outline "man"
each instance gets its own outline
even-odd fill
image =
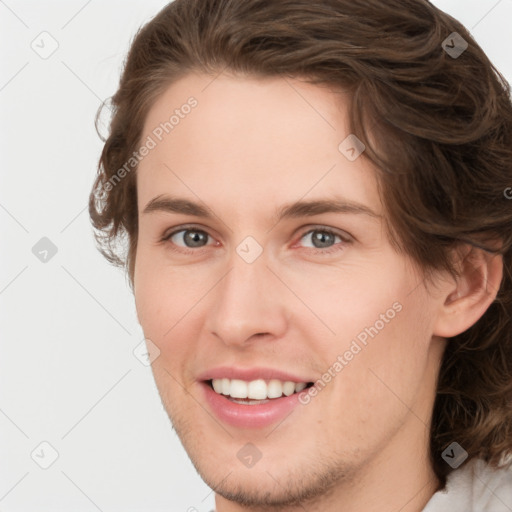
[[[512,108],[509,91],[481,50],[460,24],[423,0],[351,1],[175,0],[142,29],[133,42],[114,102],[115,112],[90,201],[90,214],[103,252],[111,261],[126,264],[148,349],[160,351],[152,366],[162,401],[198,473],[216,493],[216,511],[387,511],[512,510],[512,470],[503,466],[512,450],[511,368],[512,209],[505,190],[512,180]],[[126,259],[111,250],[117,235],[127,232],[129,244]],[[471,491],[471,470],[475,483],[493,481],[493,487]]]

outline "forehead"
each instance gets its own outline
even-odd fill
[[[225,208],[241,209],[252,215],[257,210],[303,199],[312,199],[339,196],[371,206],[378,212],[381,208],[376,186],[374,169],[366,159],[349,160],[338,146],[351,134],[347,122],[348,96],[338,91],[286,77],[256,78],[190,74],[171,85],[156,101],[147,115],[141,141],[152,139],[154,146],[138,165],[137,180],[140,212],[149,200],[159,194],[170,192],[196,200],[222,202]]]

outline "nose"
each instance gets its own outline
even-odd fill
[[[289,299],[285,295],[285,288],[276,276],[274,271],[270,270],[264,253],[252,263],[247,263],[234,250],[229,262],[229,270],[214,289],[211,298],[211,304],[207,314],[206,327],[209,332],[223,341],[226,345],[242,347],[255,340],[265,337],[271,340],[282,337],[286,330],[291,313],[286,309]]]

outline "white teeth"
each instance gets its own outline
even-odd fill
[[[282,381],[275,379],[268,381],[261,379],[248,382],[242,380],[222,378],[223,379],[213,379],[212,384],[213,388],[216,393],[226,395],[238,399],[242,399],[263,400],[277,398],[281,397],[282,395],[289,396],[296,392],[299,392],[306,388],[307,383],[303,382],[296,383],[291,381]]]
[[[295,391],[295,383],[289,381],[285,381],[283,387],[283,393],[287,396],[288,396],[292,395]]]
[[[306,388],[307,384],[303,382],[299,383],[297,383],[295,387],[295,392],[299,392]]]
[[[248,387],[247,382],[236,379],[232,379],[230,387],[230,396],[233,398],[248,398]]]
[[[231,394],[230,393],[230,379],[224,378],[222,379],[220,379],[222,384],[222,394],[227,395]]]
[[[248,397],[254,399],[263,400],[267,398],[267,386],[264,380],[260,379],[253,381],[249,382],[248,387]]]
[[[212,382],[213,387],[216,393],[217,392],[218,394],[222,394],[223,387],[222,383],[222,379],[214,379]]]
[[[267,394],[268,398],[278,398],[282,396],[282,385],[281,381],[277,380],[270,380],[267,386]]]

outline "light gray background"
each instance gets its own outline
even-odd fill
[[[1,158],[0,217],[1,241],[0,290],[0,512],[69,511],[207,511],[214,506],[213,494],[194,471],[162,407],[149,367],[144,366],[132,353],[144,337],[137,321],[133,298],[122,271],[108,265],[95,249],[86,205],[102,145],[93,127],[94,116],[101,101],[115,93],[122,62],[136,29],[168,3],[163,0],[123,1],[76,0],[43,2],[0,0],[0,88]],[[464,23],[508,80],[512,79],[512,0],[437,0],[432,2]],[[43,264],[31,250],[42,237],[49,237],[59,252]],[[58,43],[57,51],[44,60],[31,47],[31,43],[47,50]],[[51,462],[51,450],[42,441],[52,444],[59,458],[46,470],[38,465]],[[47,31],[56,42],[40,33]]]

